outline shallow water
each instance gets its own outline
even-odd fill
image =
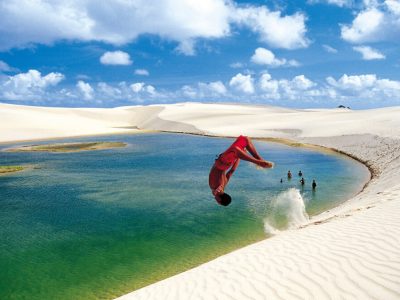
[[[14,153],[0,152],[0,165],[33,164],[38,168],[0,177],[0,299],[109,299],[193,267],[228,252],[267,237],[264,228],[267,222],[281,229],[302,221],[301,216],[301,202],[308,215],[318,213],[337,205],[357,193],[368,179],[369,174],[363,165],[346,157],[273,143],[254,142],[262,157],[277,163],[273,170],[259,170],[247,162],[241,162],[226,190],[233,198],[232,204],[227,208],[218,206],[213,199],[208,186],[208,173],[215,157],[232,143],[232,139],[166,134],[146,134],[142,135],[64,139],[56,142],[89,141],[121,141],[129,144],[127,148],[75,153]],[[301,188],[297,174],[300,169],[307,183]],[[310,187],[314,177],[319,185],[314,193]],[[285,176],[290,168],[294,178],[289,182]],[[2,149],[15,145],[2,145]],[[301,198],[292,201],[297,195]]]

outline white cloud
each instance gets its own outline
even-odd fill
[[[227,93],[227,90],[224,84],[220,81],[214,81],[216,82],[204,83],[200,82],[198,85],[199,89],[200,90],[202,95],[223,95]]]
[[[144,69],[137,69],[133,72],[137,75],[144,76],[149,76],[149,74],[148,70]]]
[[[187,39],[185,40],[180,42],[180,43],[176,49],[178,53],[184,54],[188,56],[193,56],[196,54],[195,47],[195,43],[193,39]]]
[[[353,50],[358,52],[362,54],[363,61],[364,60],[374,60],[385,59],[386,57],[380,52],[379,51],[368,46],[356,46],[358,47],[353,47]]]
[[[240,62],[233,62],[235,63],[231,63],[229,66],[234,69],[243,68],[244,66],[244,64]]]
[[[85,74],[78,74],[76,77],[77,80],[90,80],[91,78],[91,77]]]
[[[271,11],[264,6],[251,6],[241,7],[230,0],[165,0],[153,1],[139,0],[131,1],[113,0],[107,1],[87,0],[83,1],[75,0],[66,1],[48,0],[12,0],[3,2],[0,8],[0,26],[3,30],[0,36],[0,49],[4,50],[16,47],[25,47],[35,43],[50,45],[59,40],[99,41],[117,45],[122,45],[131,42],[141,35],[146,34],[156,35],[164,39],[178,42],[177,50],[186,55],[195,55],[195,45],[197,38],[212,39],[222,38],[231,34],[231,24],[239,24],[247,27],[258,34],[261,40],[273,47],[291,49],[307,47],[309,42],[305,36],[307,30],[305,24],[306,16],[301,13],[290,15],[282,16],[280,11]]]
[[[255,52],[251,58],[252,62],[260,65],[277,66],[281,66],[285,65],[290,66],[298,66],[299,64],[298,62],[294,60],[289,60],[288,62],[285,58],[281,59],[276,58],[273,52],[267,49],[260,47],[255,50]]]
[[[193,99],[199,96],[197,90],[189,85],[184,85],[181,89],[181,91],[184,96],[184,97],[188,97]]]
[[[262,91],[267,93],[271,99],[278,99],[280,98],[279,89],[279,82],[276,80],[272,80],[272,76],[270,74],[266,73],[264,75],[263,73],[259,81],[259,85]]]
[[[345,74],[337,80],[332,77],[326,78],[327,83],[333,87],[346,96],[352,96],[359,99],[378,101],[389,100],[387,99],[400,101],[400,81],[398,81],[387,79],[379,79],[376,74],[350,75]]]
[[[145,85],[145,91],[151,95],[156,95],[156,91],[155,87],[151,85],[147,85],[146,87]]]
[[[377,77],[375,74],[357,75],[348,76],[347,74],[344,74],[340,79],[336,81],[333,77],[327,77],[327,82],[331,85],[337,88],[341,89],[356,90],[360,90],[370,88],[374,86],[377,81]]]
[[[130,89],[131,88],[133,92],[138,93],[143,90],[143,88],[145,84],[142,82],[137,82],[139,83],[134,83],[130,85]]]
[[[147,85],[143,82],[138,82],[130,85],[130,89],[135,93],[137,94],[142,93],[146,93],[152,96],[158,95],[154,86],[150,85]]]
[[[1,60],[0,61],[0,72],[8,72],[15,71],[16,69],[11,67],[5,62]]]
[[[254,83],[253,84],[254,79],[249,75],[244,75],[240,73],[239,73],[230,79],[229,85],[238,91],[248,94],[252,94],[255,92]]]
[[[121,97],[122,93],[121,89],[111,86],[108,84],[104,82],[101,82],[97,84],[97,92],[104,96],[111,99],[118,99]]]
[[[82,94],[85,100],[92,100],[93,98],[94,91],[90,84],[85,82],[81,80],[79,80],[76,85],[76,86],[81,94]]]
[[[378,39],[380,28],[382,25],[384,17],[384,14],[380,11],[374,8],[359,13],[353,21],[351,26],[344,25],[341,29],[341,34],[343,39],[352,42],[357,43],[369,41],[375,41]]]
[[[354,0],[308,0],[307,3],[309,4],[324,3],[332,5],[335,5],[341,7],[348,7],[352,5],[353,1]]]
[[[281,12],[277,11],[270,11],[267,7],[263,6],[259,7],[250,6],[245,8],[239,8],[234,12],[233,17],[234,21],[248,27],[253,31],[259,34],[261,41],[262,41],[273,47],[289,49],[304,48],[308,46],[310,42],[305,36],[307,31],[305,23],[306,19],[305,15],[301,13],[297,13],[289,16],[281,16]]]
[[[0,47],[4,49],[29,45],[31,43],[51,44],[58,40],[64,39],[88,41],[92,40],[105,42],[118,45],[129,43],[142,34],[154,34],[166,39],[177,41],[187,50],[189,41],[198,38],[219,38],[228,35],[230,28],[228,19],[232,7],[228,1],[222,0],[202,0],[201,2],[189,0],[160,0],[156,2],[150,2],[145,0],[125,1],[116,0],[104,1],[100,3],[96,0],[87,0],[83,1],[73,0],[62,2],[55,0],[42,1],[18,0],[10,0],[0,5],[0,28],[5,28],[6,32],[0,38]],[[20,28],[24,28],[23,32]]]
[[[128,53],[121,51],[116,51],[110,52],[108,51],[103,54],[100,58],[100,62],[105,65],[130,65],[133,63],[132,62]]]
[[[272,79],[272,76],[268,73],[264,73],[260,78],[259,82],[259,86],[265,97],[272,99],[288,99],[292,100],[297,99],[302,99],[310,89],[318,85],[309,79],[303,75],[296,76],[290,80],[286,79],[282,79],[278,80]]]
[[[224,84],[220,81],[217,81],[208,83],[200,82],[195,86],[185,85],[181,88],[180,92],[182,93],[184,97],[188,97],[194,99],[203,99],[213,97],[218,97],[223,96],[227,94],[227,89]]]
[[[382,3],[375,1],[364,1],[365,9],[359,12],[353,21],[351,25],[341,25],[341,38],[352,43],[364,43],[369,42],[390,41],[397,40],[400,35],[400,5],[399,1],[387,0]]]
[[[325,45],[322,45],[325,51],[329,53],[334,53],[334,54],[338,52],[338,50],[328,45],[324,44]]]
[[[395,15],[400,16],[400,2],[397,0],[386,0],[385,3],[385,4],[390,12],[391,12]]]
[[[30,70],[25,73],[20,73],[16,75],[12,76],[8,76],[6,80],[2,83],[1,87],[2,93],[3,98],[11,100],[28,100],[32,99],[34,100],[39,98],[45,93],[47,88],[55,86],[64,79],[64,75],[60,73],[56,72],[52,72],[44,76],[42,76],[40,72],[36,70]]]

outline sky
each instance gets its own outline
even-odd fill
[[[15,104],[64,107],[108,107],[186,102],[216,102],[262,104],[302,108],[330,108],[342,105],[357,109],[375,108],[400,105],[400,0],[299,0],[293,1],[271,0],[258,1],[208,0],[109,0],[105,1],[91,0],[0,0],[0,102]]]

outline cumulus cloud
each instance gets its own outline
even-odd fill
[[[137,93],[141,91],[142,91],[143,88],[145,84],[142,82],[136,82],[138,83],[134,83],[130,85],[130,89],[131,88],[133,92]]]
[[[233,19],[238,23],[250,28],[253,31],[259,34],[260,40],[273,47],[280,48],[289,49],[306,48],[310,43],[306,36],[307,29],[305,24],[306,18],[304,14],[298,13],[289,16],[282,16],[280,11],[270,11],[267,7],[263,6],[259,7],[250,6],[243,8],[238,8],[233,15]]]
[[[337,80],[332,77],[327,77],[326,79],[327,83],[335,88],[339,91],[345,96],[355,96],[361,99],[372,99],[375,101],[377,99],[382,101],[386,99],[390,99],[392,100],[396,99],[400,102],[400,81],[398,81],[387,79],[379,79],[376,74],[350,75],[345,74]]]
[[[132,62],[128,53],[121,51],[115,51],[111,52],[107,51],[100,58],[100,62],[105,65],[130,65],[133,63]]]
[[[20,73],[13,76],[8,76],[6,80],[2,84],[1,89],[3,98],[9,100],[34,100],[39,98],[45,93],[47,88],[55,86],[64,79],[64,75],[60,73],[56,72],[52,72],[44,76],[42,76],[40,72],[36,70],[30,70],[25,73]]]
[[[154,96],[158,94],[157,93],[155,87],[151,85],[147,85],[143,82],[138,82],[130,85],[130,87],[133,92],[137,94],[142,93],[146,93],[150,95],[150,96]]]
[[[223,96],[227,94],[227,89],[224,84],[220,81],[213,81],[215,82],[203,83],[205,82],[200,82],[195,86],[185,85],[181,88],[180,92],[186,97],[188,97],[194,99],[201,99],[213,97],[218,97]]]
[[[362,54],[363,61],[364,60],[378,60],[387,58],[380,52],[379,51],[368,46],[356,46],[358,47],[353,47],[353,50],[358,52]]]
[[[298,13],[283,16],[280,11],[270,11],[266,6],[240,6],[229,0],[204,0],[200,1],[186,0],[161,0],[154,2],[142,0],[126,1],[115,0],[105,1],[87,0],[83,1],[73,0],[61,2],[56,0],[40,0],[36,1],[24,0],[10,0],[0,4],[0,27],[2,31],[0,38],[0,51],[16,47],[25,47],[31,44],[43,44],[50,45],[59,40],[101,41],[115,45],[121,45],[131,42],[141,35],[148,34],[156,35],[164,39],[178,42],[177,51],[187,55],[195,55],[195,44],[197,39],[214,39],[226,37],[231,34],[231,26],[238,24],[246,27],[258,34],[262,41],[273,47],[291,49],[307,47],[309,42],[305,36],[307,30],[305,24],[306,18],[304,14]]]
[[[79,80],[76,85],[76,86],[81,94],[82,94],[84,99],[87,100],[92,100],[93,98],[94,91],[90,84],[85,82],[81,80]]]
[[[299,64],[298,62],[294,60],[289,60],[288,62],[285,58],[281,59],[276,58],[273,52],[267,49],[260,47],[255,50],[255,52],[251,58],[251,61],[256,64],[262,65],[273,66],[278,67],[276,66],[281,66],[285,65],[290,66],[298,66]]]
[[[249,94],[253,94],[255,91],[254,84],[254,80],[251,75],[244,75],[240,73],[239,73],[230,79],[229,86],[230,86],[236,90],[243,93]]]
[[[334,53],[335,55],[338,51],[338,50],[328,45],[324,44],[323,47],[325,51],[329,53]]]
[[[272,79],[272,76],[268,73],[263,73],[259,80],[259,86],[264,95],[269,98],[275,99],[279,99],[284,98],[293,100],[294,99],[302,99],[307,93],[305,92],[318,85],[303,75],[296,76],[290,80],[286,79],[282,79],[278,80]]]
[[[154,34],[166,39],[178,41],[187,52],[189,40],[197,38],[219,38],[227,35],[230,29],[228,19],[231,9],[230,3],[223,0],[204,0],[200,2],[188,0],[161,0],[154,3],[143,0],[127,1],[104,1],[100,3],[95,0],[87,0],[83,1],[75,0],[64,2],[53,0],[44,1],[16,0],[4,2],[0,7],[0,13],[2,17],[0,21],[0,27],[7,30],[0,36],[0,44],[3,49],[25,46],[31,43],[51,44],[58,40],[64,39],[88,41],[92,40],[101,41],[117,45],[125,44],[132,41],[142,34]],[[24,28],[23,32],[20,28]]]
[[[387,0],[383,2],[379,1],[364,1],[364,9],[360,11],[350,25],[341,25],[341,38],[352,43],[358,43],[375,42],[391,40],[397,40],[400,34],[400,3],[397,1],[391,0]]]
[[[355,90],[360,90],[372,87],[377,81],[377,77],[375,74],[357,75],[347,76],[349,75],[345,74],[338,80],[336,80],[332,77],[327,77],[327,82],[331,85],[335,87],[340,89]]]
[[[214,81],[216,82],[204,83],[199,83],[199,86],[200,90],[204,91],[209,92],[212,94],[222,95],[226,94],[227,90],[224,84],[220,81]]]
[[[136,69],[134,72],[134,74],[142,76],[149,76],[149,71],[145,69]]]

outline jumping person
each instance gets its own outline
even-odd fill
[[[272,168],[274,163],[263,160],[256,150],[250,138],[241,135],[236,140],[227,150],[219,155],[212,167],[209,176],[209,185],[216,200],[219,204],[225,206],[229,205],[231,201],[231,197],[223,191],[228,183],[232,175],[238,166],[241,159],[251,162],[263,168]],[[252,155],[249,155],[246,151],[247,150]]]

